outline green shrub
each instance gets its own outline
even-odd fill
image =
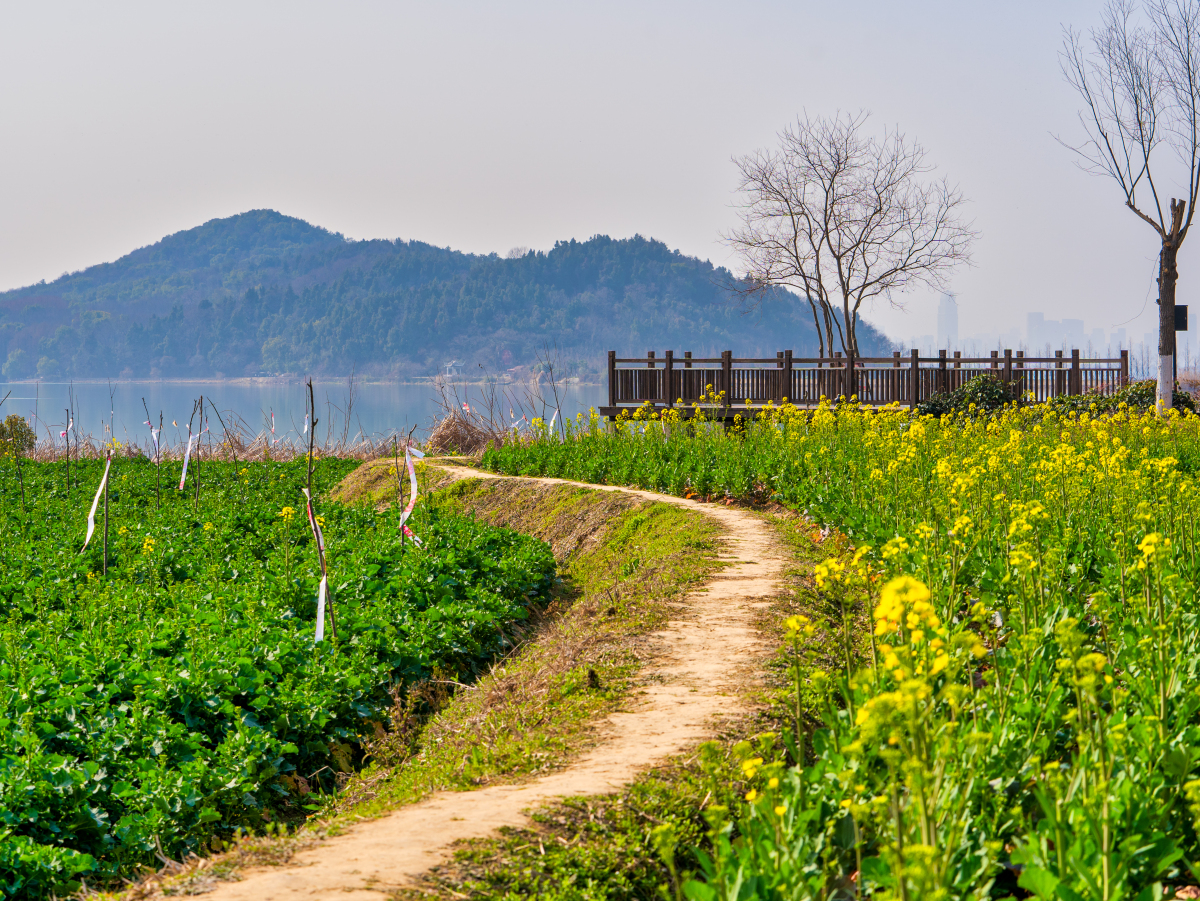
[[[32,451],[36,444],[36,435],[25,419],[16,414],[10,414],[0,425],[0,457],[14,456],[27,457]]]
[[[1142,412],[1155,408],[1157,384],[1154,379],[1134,382],[1111,393],[1092,391],[1079,395],[1052,398],[1045,404],[1051,409],[1061,414],[1073,412],[1116,413],[1124,403],[1131,411]],[[1194,398],[1189,393],[1180,391],[1177,384],[1173,394],[1173,407],[1182,411],[1196,412]]]
[[[919,414],[938,416],[959,413],[965,414],[976,413],[986,414],[1000,410],[1014,401],[1011,389],[1000,379],[988,374],[973,377],[963,385],[951,392],[936,394],[917,406]]]

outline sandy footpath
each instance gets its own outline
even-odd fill
[[[281,901],[285,899],[330,899],[374,901],[449,857],[455,840],[486,836],[499,827],[526,825],[525,811],[564,796],[613,793],[646,769],[684,751],[711,735],[715,719],[745,711],[746,703],[737,687],[763,651],[753,625],[756,610],[781,590],[782,561],[767,522],[741,510],[642,491],[601,486],[584,486],[601,490],[626,491],[639,497],[696,510],[719,521],[724,534],[721,558],[731,562],[707,584],[684,598],[686,616],[653,635],[654,655],[641,672],[647,683],[627,712],[612,714],[601,728],[600,743],[560,771],[518,784],[486,787],[467,792],[441,792],[378,819],[365,821],[296,855],[287,865],[243,870],[240,881],[217,884],[207,898],[228,901]],[[459,477],[504,478],[494,474],[461,467],[445,467]],[[557,479],[536,479],[546,484],[579,484]]]

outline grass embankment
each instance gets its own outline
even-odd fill
[[[504,480],[451,480],[435,466],[421,466],[424,502],[441,514],[465,514],[539,538],[555,550],[561,580],[552,602],[526,621],[510,627],[507,637],[515,649],[474,682],[460,685],[455,673],[441,673],[397,700],[387,733],[363,741],[374,762],[348,780],[339,794],[295,836],[248,839],[213,860],[193,863],[166,881],[172,892],[200,890],[215,878],[231,878],[240,867],[284,862],[296,851],[361,818],[380,814],[441,789],[466,790],[496,781],[517,780],[565,765],[592,737],[594,725],[626,703],[636,685],[648,635],[679,614],[677,603],[685,592],[706,580],[717,567],[717,527],[702,515],[616,493]],[[385,460],[353,472],[333,496],[346,505],[376,507],[394,501],[394,470]],[[148,885],[128,896],[133,897],[159,888]]]
[[[750,787],[712,838],[712,865],[703,880],[684,889],[694,898],[732,897],[736,890],[817,899],[849,889],[889,898],[983,898],[1016,895],[1068,901],[1078,898],[1153,898],[1200,877],[1200,564],[1195,524],[1200,510],[1200,417],[1070,413],[1035,406],[978,417],[915,417],[897,409],[868,414],[848,405],[810,415],[787,407],[727,432],[706,423],[631,421],[614,431],[583,422],[562,441],[545,436],[489,452],[483,463],[508,474],[562,476],[704,495],[776,499],[834,526],[850,537],[814,570],[825,616],[791,620],[786,641],[800,685],[787,755],[758,754],[744,762]]]
[[[720,734],[689,753],[650,770],[618,794],[567,799],[534,814],[531,828],[502,830],[498,836],[462,843],[452,861],[432,869],[419,885],[398,895],[401,901],[424,899],[514,899],[535,896],[552,901],[594,901],[669,896],[703,871],[697,851],[711,852],[713,831],[725,827],[751,785],[743,761],[787,754],[778,737],[791,726],[795,706],[786,620],[799,614],[832,625],[841,620],[812,582],[812,567],[826,556],[831,546],[806,518],[775,506],[759,513],[771,523],[789,560],[784,572],[786,588],[760,615],[756,626],[778,649],[766,662],[766,686],[752,712],[736,720],[724,720]],[[819,709],[813,698],[805,698],[804,716],[814,722]]]
[[[392,769],[384,780],[379,769],[364,775],[363,788],[377,795],[362,811],[409,801],[440,788],[465,789],[499,779],[530,775],[562,766],[589,739],[594,723],[623,704],[636,681],[648,635],[665,624],[683,593],[705,581],[716,566],[717,530],[705,517],[663,503],[647,503],[623,494],[510,480],[467,479],[448,484],[442,480],[433,501],[438,508],[471,515],[491,525],[506,527],[548,542],[560,562],[562,585],[555,601],[511,637],[519,648],[469,689],[456,692],[452,702],[430,719],[411,746],[412,764]],[[398,709],[394,734],[403,734],[404,713]],[[364,492],[383,501],[389,486]],[[350,787],[346,798],[357,799],[362,789]]]

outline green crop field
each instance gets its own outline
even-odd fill
[[[869,413],[847,403],[808,414],[787,406],[725,430],[712,421],[632,416],[614,427],[581,418],[558,436],[546,431],[487,453],[484,465],[508,474],[551,475],[694,495],[784,504],[807,513],[828,555],[812,572],[821,602],[789,620],[781,659],[795,688],[783,704],[783,732],[738,745],[747,790],[736,804],[706,808],[707,845],[690,856],[692,872],[681,891],[692,899],[955,898],[1156,899],[1200,880],[1200,573],[1196,520],[1200,510],[1200,416],[1036,407],[921,417],[896,409]]]
[[[110,478],[108,572],[103,575],[100,529],[82,554],[85,520],[104,462],[73,463],[69,491],[63,463],[17,464],[10,456],[0,462],[0,897],[38,897],[68,893],[83,879],[96,886],[156,860],[156,852],[178,857],[242,829],[304,814],[299,777],[316,792],[333,790],[338,773],[359,765],[357,738],[383,717],[391,689],[437,672],[465,681],[507,647],[503,628],[546,599],[556,577],[553,556],[542,542],[420,506],[413,525],[425,545],[401,544],[396,514],[320,502],[338,636],[314,643],[319,566],[304,511],[305,459],[290,463],[203,463],[201,495],[176,490],[181,464],[164,461],[160,507],[153,463],[117,459]],[[358,463],[331,459],[317,462],[314,488],[329,489]]]

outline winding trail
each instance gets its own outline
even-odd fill
[[[628,711],[613,714],[601,725],[597,745],[558,772],[516,784],[492,786],[466,792],[439,792],[375,820],[365,821],[298,854],[286,865],[243,870],[240,881],[218,883],[207,897],[221,901],[284,901],[288,899],[339,899],[343,901],[376,901],[451,856],[454,841],[486,836],[500,827],[528,825],[524,811],[566,796],[615,793],[643,771],[713,735],[713,720],[745,712],[749,708],[739,684],[765,651],[754,627],[755,612],[781,590],[782,560],[767,522],[741,510],[638,490],[591,485],[550,478],[528,480],[622,492],[698,511],[718,521],[724,533],[720,558],[730,563],[702,588],[688,594],[680,605],[688,614],[652,635],[653,656],[642,670],[647,683]],[[507,478],[468,468],[444,466],[459,478]]]

